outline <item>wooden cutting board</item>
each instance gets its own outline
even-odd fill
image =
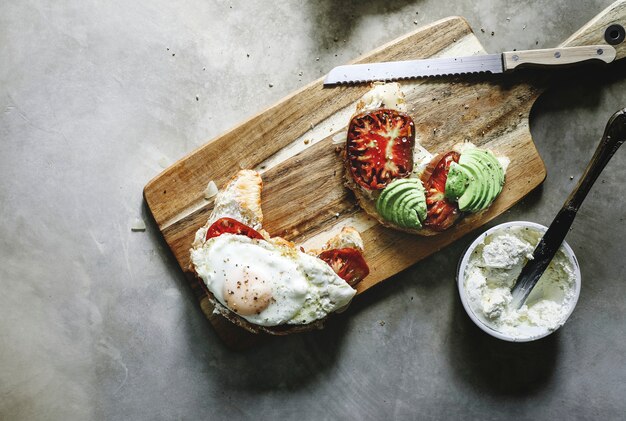
[[[307,246],[319,245],[344,225],[352,225],[361,231],[371,274],[357,286],[359,294],[433,253],[507,210],[542,182],[546,176],[546,170],[531,138],[528,119],[532,105],[547,85],[547,78],[538,81],[537,74],[491,75],[408,81],[402,83],[419,142],[432,153],[444,152],[459,141],[467,140],[511,159],[503,192],[486,212],[466,218],[453,228],[435,237],[414,236],[384,228],[368,217],[359,209],[352,194],[343,186],[343,169],[337,143],[345,140],[345,129],[356,102],[369,88],[365,86],[324,88],[321,78],[184,157],[148,183],[144,190],[144,197],[157,225],[182,269],[189,274],[189,251],[196,230],[205,223],[213,207],[213,200],[205,200],[203,192],[211,179],[221,188],[240,169],[258,169],[264,181],[262,202],[265,229],[270,233]],[[370,62],[480,54],[486,53],[466,21],[459,17],[450,17],[434,23],[384,45],[355,62]],[[626,27],[626,1],[619,1],[608,8],[561,45],[568,46],[604,44],[605,28],[616,22]],[[233,347],[245,346],[250,339],[247,333],[212,313],[212,307],[193,276],[188,276],[191,287],[197,294],[203,311],[227,344]],[[616,45],[618,59],[626,56],[626,44]]]

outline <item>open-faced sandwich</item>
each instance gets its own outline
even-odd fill
[[[232,322],[252,332],[265,332],[279,335],[319,328],[329,315],[346,308],[357,291],[352,287],[370,273],[362,254],[364,244],[356,230],[346,227],[320,250],[305,253],[303,249],[280,237],[271,237],[262,227],[263,218],[261,207],[262,179],[256,171],[242,170],[217,194],[213,211],[205,226],[197,231],[191,250],[191,268],[199,279],[216,310]]]
[[[434,235],[454,225],[464,214],[481,212],[489,207],[502,191],[508,159],[504,157],[496,157],[492,151],[478,148],[470,142],[457,143],[451,150],[432,155],[416,141],[414,120],[407,114],[404,96],[398,83],[375,83],[373,87],[357,104],[357,109],[349,124],[344,155],[347,185],[354,193],[361,207],[385,226],[420,235]]]

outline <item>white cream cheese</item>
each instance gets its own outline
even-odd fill
[[[401,89],[399,84],[395,82],[389,83],[375,82],[372,89],[363,96],[357,105],[357,112],[362,111],[369,111],[381,108],[388,108],[397,110],[401,112],[406,112],[407,110],[404,94]]]
[[[525,263],[532,258],[532,253],[542,234],[539,230],[532,227],[505,227],[488,235],[473,251],[464,273],[464,285],[469,305],[476,316],[489,327],[512,338],[529,338],[544,335],[562,325],[567,317],[576,291],[576,282],[573,264],[568,257],[563,246],[559,250],[531,293],[525,304],[518,310],[509,305],[512,300],[511,289]]]

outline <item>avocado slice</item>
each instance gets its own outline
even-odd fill
[[[492,152],[488,150],[476,149],[470,149],[464,154],[467,159],[474,159],[486,162],[493,171],[498,174],[498,179],[499,177],[503,183],[504,179],[504,170],[498,160]]]
[[[488,155],[490,159],[490,168],[492,176],[492,189],[490,193],[490,200],[483,205],[483,209],[484,209],[491,205],[496,198],[501,193],[504,182],[504,171],[500,163],[494,155],[489,151]]]
[[[445,196],[448,200],[457,201],[462,196],[469,185],[471,177],[463,167],[455,162],[452,162],[448,172],[445,187]]]
[[[392,182],[383,189],[376,203],[376,209],[384,218],[390,220],[393,209],[393,204],[404,192],[414,188],[415,183],[409,179],[397,179]]]
[[[484,171],[488,176],[485,180],[488,184],[487,194],[483,198],[481,202],[477,204],[476,209],[479,211],[487,208],[495,199],[501,191],[504,180],[504,171],[496,157],[489,151],[484,151],[481,157],[481,165],[483,165]]]
[[[385,219],[397,225],[409,228],[413,228],[417,229],[421,228],[421,220],[425,218],[426,214],[426,202],[424,189],[420,180],[415,178],[402,179],[395,180],[386,187],[381,193],[376,203],[376,207],[379,214]]]
[[[480,161],[480,165],[482,166],[483,170],[484,177],[483,181],[484,185],[484,192],[482,196],[475,206],[475,210],[476,212],[484,209],[488,207],[490,203],[494,200],[498,192],[496,187],[498,183],[497,183],[496,179],[497,175],[495,171],[490,167],[487,161]]]
[[[480,211],[488,207],[501,191],[504,181],[504,170],[495,156],[489,151],[478,149],[471,149],[462,154],[459,160],[459,165],[470,173],[475,176],[474,182],[471,182],[463,196],[459,200],[459,209],[463,211],[476,212]]]
[[[425,195],[423,189],[415,189],[409,193],[399,201],[398,206],[400,210],[399,217],[397,221],[397,224],[404,227],[418,229],[422,227],[422,222],[425,218],[427,209]]]
[[[477,183],[479,185],[473,200],[470,206],[470,211],[475,212],[479,209],[480,204],[483,200],[485,196],[488,192],[488,184],[487,180],[489,176],[484,166],[480,162],[479,160],[472,160],[471,163],[476,170],[478,174]]]
[[[476,206],[481,199],[485,192],[485,184],[483,181],[484,177],[483,168],[471,157],[461,164],[466,171],[472,176],[473,180],[466,190],[464,194],[459,201],[459,209],[463,211],[467,211],[471,212],[475,211]]]
[[[409,228],[413,228],[417,229],[421,228],[421,222],[419,213],[424,214],[426,208],[424,191],[420,181],[416,179],[416,182],[413,189],[409,191],[405,191],[403,195],[397,200],[393,206],[394,210],[394,214],[392,217],[397,225],[403,226]]]
[[[464,193],[458,200],[458,205],[460,210],[464,212],[469,210],[470,206],[475,199],[477,192],[481,187],[481,185],[478,180],[479,180],[480,176],[477,170],[472,166],[463,165],[463,169],[468,173],[469,177],[469,184]]]
[[[421,223],[417,215],[417,213],[412,207],[417,204],[419,200],[416,195],[411,192],[403,197],[398,203],[398,210],[395,216],[395,223],[400,226],[412,228],[421,228]]]
[[[474,149],[473,149],[460,156],[459,164],[474,175],[474,184],[472,189],[467,189],[469,195],[464,201],[463,211],[474,212],[485,191],[485,184],[483,180],[485,176],[483,168],[480,164]]]

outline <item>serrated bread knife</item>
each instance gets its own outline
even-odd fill
[[[386,81],[426,77],[434,77],[478,73],[490,73],[494,74],[508,72],[521,67],[551,67],[574,64],[589,61],[598,61],[609,63],[615,60],[616,51],[611,45],[592,45],[588,46],[569,47],[505,52],[499,54],[492,54],[445,58],[436,58],[415,60],[344,65],[333,68],[327,76],[324,82],[324,86],[346,83],[360,83],[376,81]]]

